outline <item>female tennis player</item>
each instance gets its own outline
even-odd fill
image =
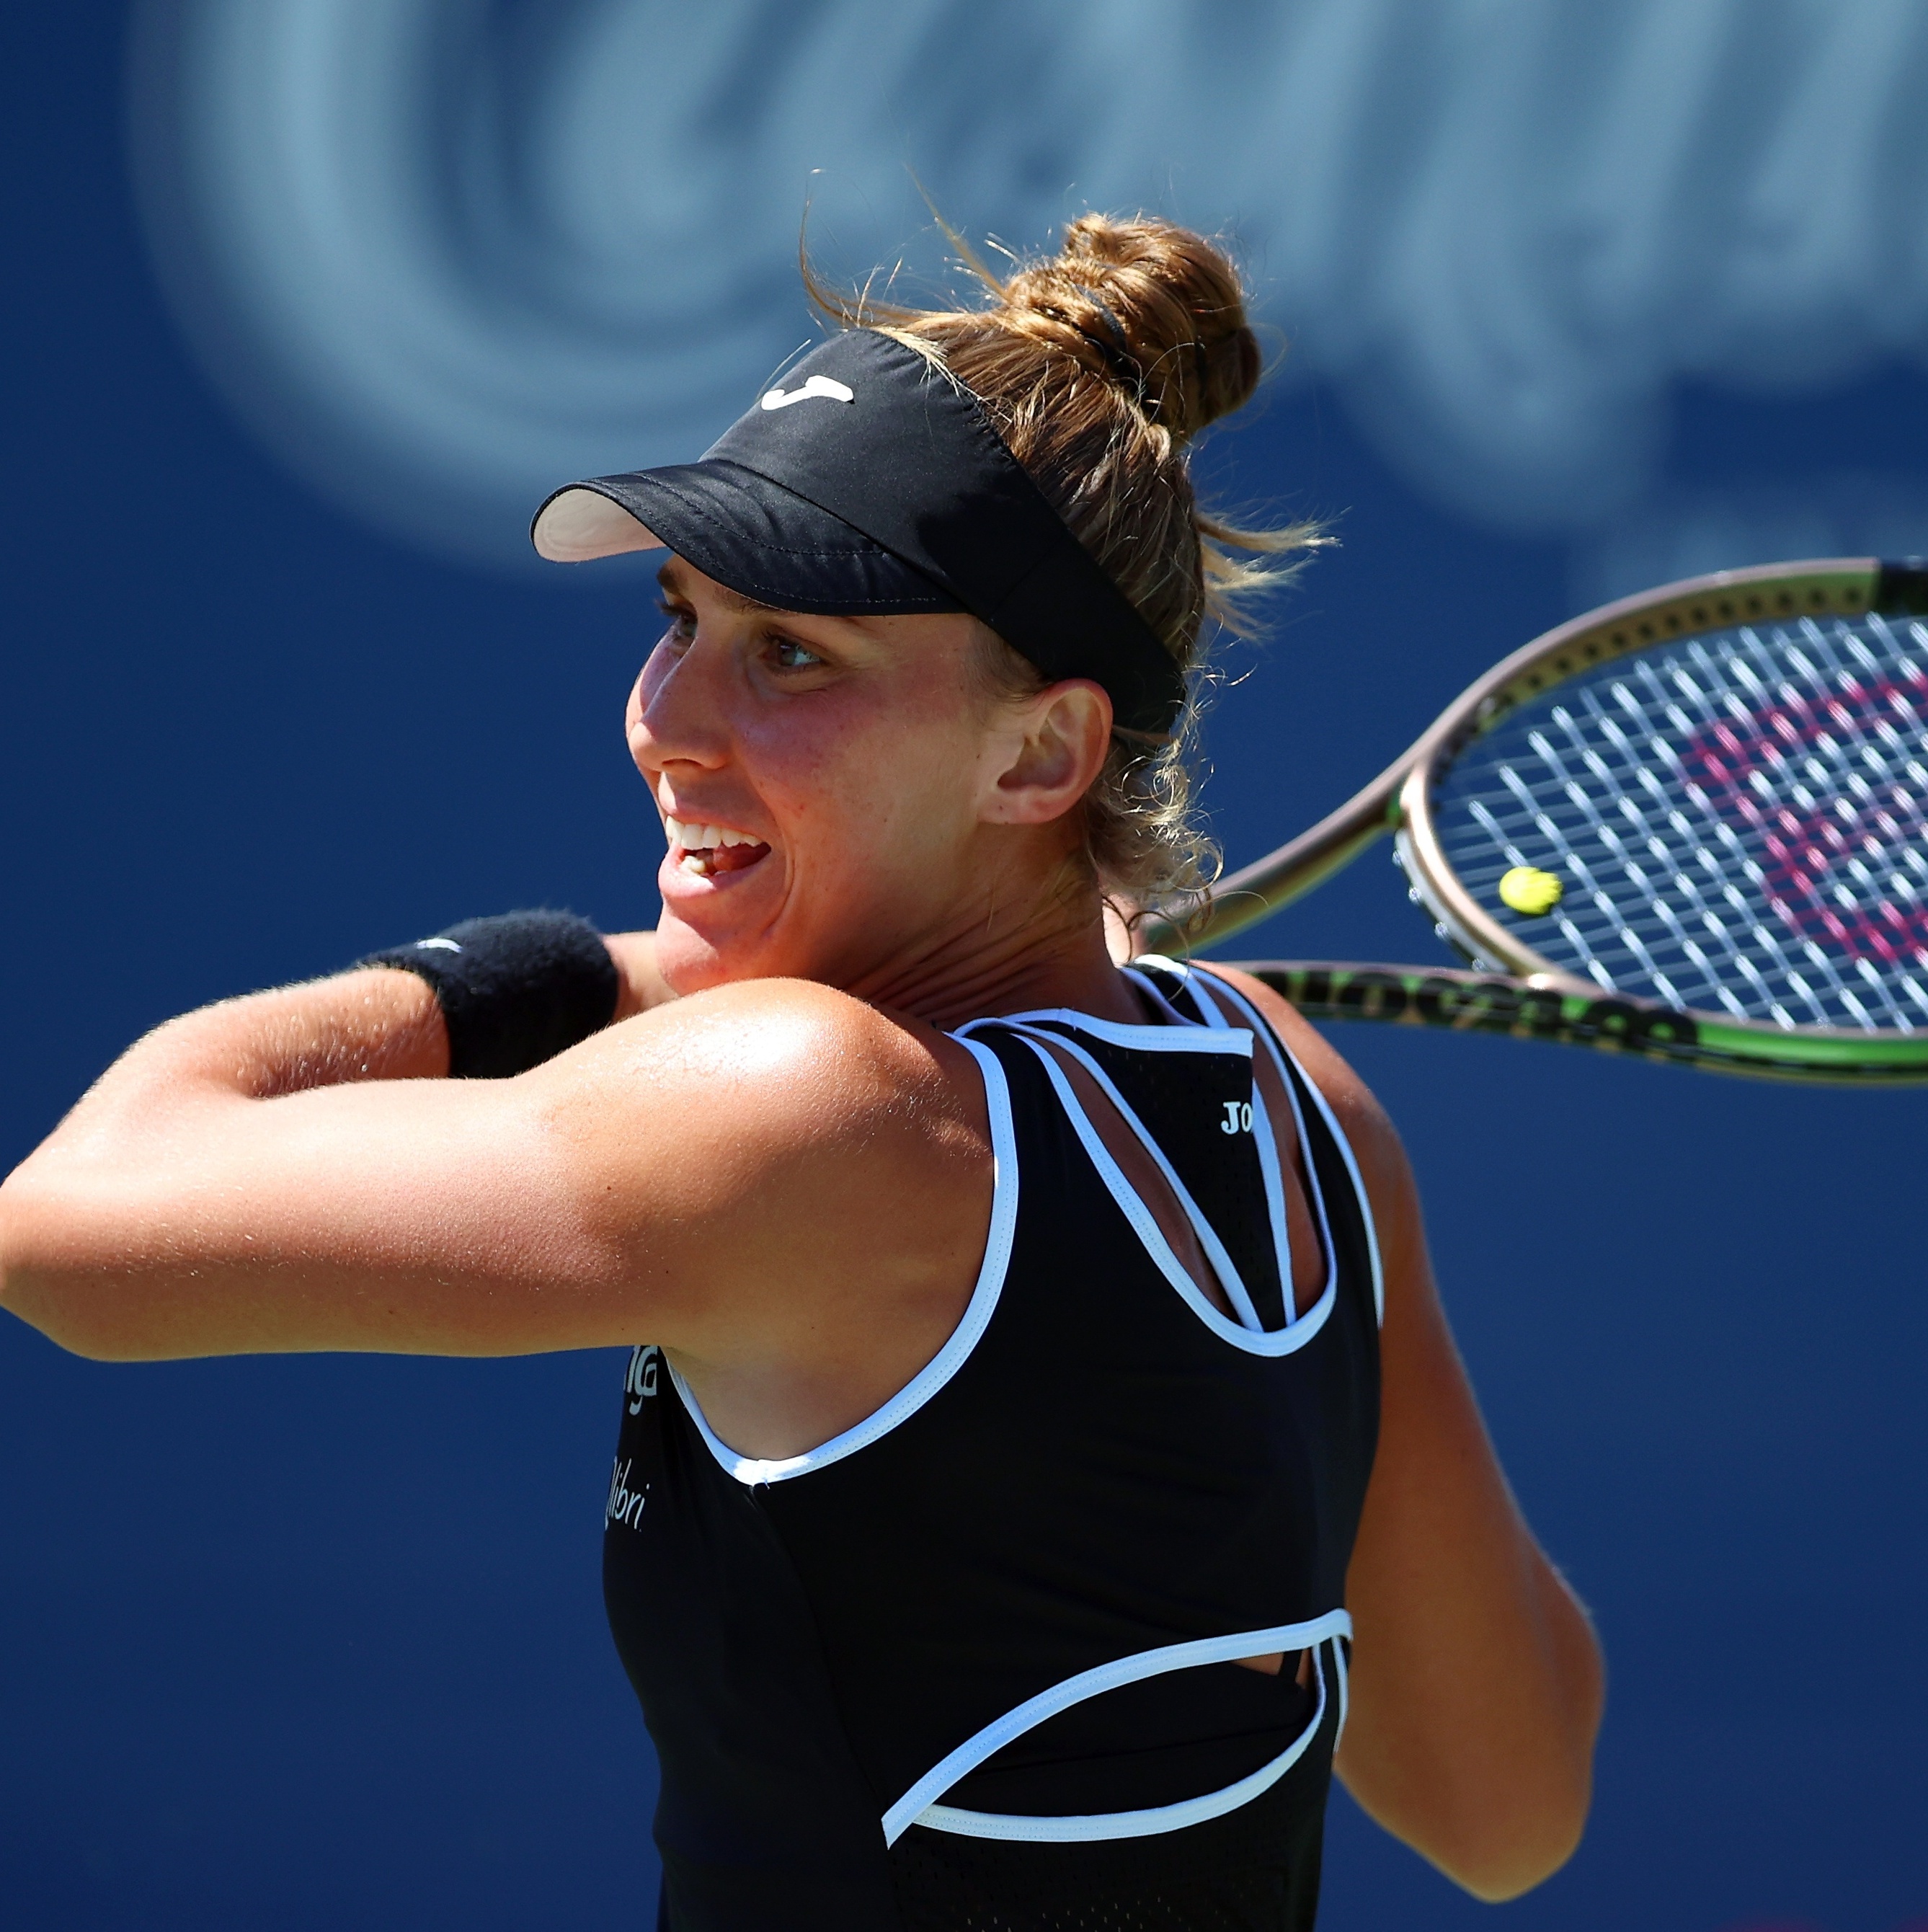
[[[1186,466],[1189,440],[1252,392],[1260,364],[1234,269],[1211,244],[1163,221],[1087,218],[975,311],[851,310],[697,463],[571,485],[538,514],[536,547],[565,560],[660,547],[664,626],[628,702],[628,743],[667,836],[659,929],[609,938],[555,914],[473,920],[328,980],[232,1000],[173,1022],[133,1047],[0,1190],[4,1304],[70,1350],[118,1360],[303,1349],[487,1354],[629,1345],[604,1546],[609,1617],[661,1756],[664,1924],[678,1932],[1309,1927],[1332,1769],[1382,1824],[1483,1898],[1518,1894],[1570,1855],[1586,1813],[1602,1670],[1587,1618],[1522,1522],[1483,1430],[1430,1279],[1412,1182],[1390,1126],[1344,1063],[1273,994],[1230,971],[1111,954],[1104,908],[1180,896],[1207,863],[1181,763],[1199,635],[1304,533],[1240,534],[1199,512]]]

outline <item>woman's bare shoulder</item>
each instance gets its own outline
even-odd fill
[[[949,1255],[981,1240],[992,1162],[983,1082],[970,1052],[937,1030],[817,982],[773,979],[733,983],[686,997],[616,1025],[532,1076],[550,1083],[545,1106],[562,1138],[577,1150],[574,1172],[621,1252],[676,1251],[674,1274],[713,1310],[777,1294],[784,1306],[799,1311],[816,1290],[842,1300],[869,1274],[892,1282],[943,1268]]]
[[[670,1000],[619,1022],[555,1066],[558,1086],[599,1085],[609,1077],[673,1082],[685,1105],[744,1121],[745,1108],[778,1116],[790,1131],[835,1130],[840,1124],[886,1114],[907,1128],[952,1116],[964,1125],[985,1124],[982,1084],[969,1052],[937,1028],[817,982],[772,978],[733,982]]]

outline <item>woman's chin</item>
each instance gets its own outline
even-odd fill
[[[664,909],[656,934],[655,964],[673,991],[683,995],[742,980],[772,976],[782,970],[769,964],[771,911],[764,886],[775,882],[773,872],[760,878],[771,862],[767,856],[754,867],[712,874],[694,872],[672,853],[659,870],[658,882]]]
[[[655,958],[657,970],[674,994],[686,996],[739,980],[761,976],[743,956],[748,949],[732,949],[725,940],[697,929],[667,907],[656,930]]]

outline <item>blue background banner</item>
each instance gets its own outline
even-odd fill
[[[1081,206],[1147,204],[1242,239],[1267,321],[1294,346],[1259,404],[1204,454],[1222,501],[1333,518],[1339,536],[1260,646],[1236,648],[1210,732],[1210,802],[1235,862],[1338,802],[1500,655],[1597,598],[1706,567],[1866,549],[1928,551],[1928,147],[1918,125],[1928,17],[1900,0],[1505,5],[652,6],[622,0],[157,0],[8,11],[0,32],[5,274],[0,662],[0,1161],[18,1158],[133,1036],[187,1006],[311,974],[469,914],[547,902],[619,927],[651,920],[661,833],[621,742],[622,696],[653,636],[646,566],[539,573],[519,553],[533,501],[566,476],[700,449],[811,332],[793,265],[810,168],[813,238],[843,273],[904,251],[928,287],[943,255],[907,167],[963,228],[1033,248]],[[1928,1095],[1791,1091],[1497,1040],[1338,1031],[1406,1133],[1426,1196],[1444,1292],[1510,1473],[1545,1540],[1597,1612],[1613,1677],[1594,1826],[1572,1866],[1499,1919],[1549,1932],[1894,1932],[1928,1923],[1919,1742],[1928,1729],[1928,1428],[1918,1208]],[[598,1532],[623,1372],[619,1354],[478,1364],[325,1358],[128,1367],[80,1363],[10,1322],[0,1333],[0,1918],[22,1928],[648,1926],[655,1895],[648,1741],[601,1623]],[[1490,1924],[1492,1917],[1336,1800],[1324,1924],[1339,1932]],[[1238,953],[1430,960],[1436,944],[1381,853],[1235,946]]]

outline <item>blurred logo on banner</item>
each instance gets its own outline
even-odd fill
[[[131,64],[133,145],[142,214],[167,296],[214,382],[286,462],[377,525],[442,553],[519,566],[530,509],[559,478],[692,457],[763,390],[810,334],[794,267],[806,196],[812,245],[831,272],[853,275],[909,248],[911,293],[933,293],[944,254],[910,172],[962,229],[1029,248],[1084,207],[1150,207],[1240,239],[1266,316],[1293,344],[1280,382],[1329,385],[1387,463],[1441,506],[1490,529],[1566,538],[1595,591],[1768,554],[1928,547],[1921,484],[1860,475],[1783,501],[1657,492],[1672,387],[1699,380],[1758,394],[1819,394],[1928,352],[1928,149],[1917,130],[1928,74],[1928,10],[1912,0],[1764,7],[1758,0],[1283,0],[1190,6],[1143,0],[855,0],[807,8],[782,1],[138,0]]]

